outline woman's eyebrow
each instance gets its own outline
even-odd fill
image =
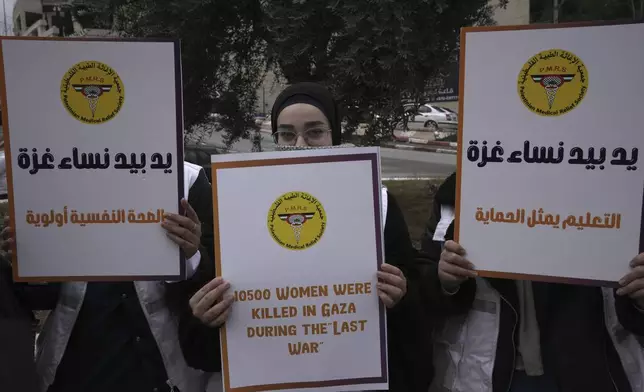
[[[296,127],[290,124],[281,124],[276,127],[279,129],[292,130]]]

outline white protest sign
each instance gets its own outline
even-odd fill
[[[15,274],[17,280],[113,280],[178,279],[184,275],[184,267],[178,247],[168,239],[160,224],[164,213],[179,212],[179,199],[184,196],[180,59],[178,41],[157,42],[2,38],[1,43],[1,81],[10,212],[17,239]]]
[[[376,293],[377,271],[383,260],[380,170],[380,157],[378,148],[339,148],[320,150],[247,154],[216,155],[212,156],[215,228],[215,258],[219,275],[231,283],[231,291],[236,298],[231,315],[222,331],[224,391],[253,391],[322,388],[338,391],[388,389],[385,310]]]
[[[466,28],[462,35],[461,78],[463,82],[459,155],[457,237],[482,276],[594,284],[612,284],[628,273],[630,260],[643,250],[642,209],[644,198],[644,172],[639,160],[644,143],[641,112],[644,99],[644,48],[640,41],[644,34],[644,24],[574,26],[554,25],[548,28],[516,27]]]

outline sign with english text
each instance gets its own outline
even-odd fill
[[[178,213],[179,200],[184,197],[181,88],[179,43],[174,41],[136,41],[77,39],[23,39],[19,37],[2,37],[0,41],[0,80],[11,224],[15,230],[14,277],[17,281],[175,280],[183,277],[185,268],[180,250],[167,236],[160,224],[166,213]]]
[[[383,251],[379,148],[334,148],[246,154],[212,155],[212,166],[217,274],[229,282],[235,299],[230,316],[221,331],[224,391],[312,390],[346,391],[386,390],[388,386],[385,310],[376,293],[377,272],[383,261]]]
[[[461,77],[464,81],[461,102],[459,135],[456,237],[481,276],[598,285],[613,285],[628,272],[631,259],[644,250],[644,174],[639,154],[644,145],[640,105],[644,100],[644,48],[638,41],[644,34],[644,23],[607,25],[554,25],[547,28],[527,26],[465,28],[462,34]],[[605,43],[597,50],[598,39]]]

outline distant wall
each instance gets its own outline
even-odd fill
[[[260,87],[257,92],[258,99],[256,112],[270,114],[273,105],[277,97],[286,86],[286,84],[280,82],[272,71],[268,71]]]
[[[510,0],[506,8],[507,9],[498,9],[493,17],[499,25],[522,25],[530,23],[530,0]],[[498,3],[498,0],[492,0],[494,3]]]

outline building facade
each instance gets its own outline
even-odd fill
[[[530,23],[530,0],[509,0],[507,7],[504,9],[500,8],[496,10],[494,17],[495,20],[498,25],[524,25]]]
[[[13,11],[13,31],[16,36],[25,36],[48,37],[58,36],[62,37],[85,36],[103,37],[117,35],[110,29],[96,27],[100,24],[87,17],[81,22],[78,15],[83,15],[82,8],[82,2],[69,0],[16,0]]]

